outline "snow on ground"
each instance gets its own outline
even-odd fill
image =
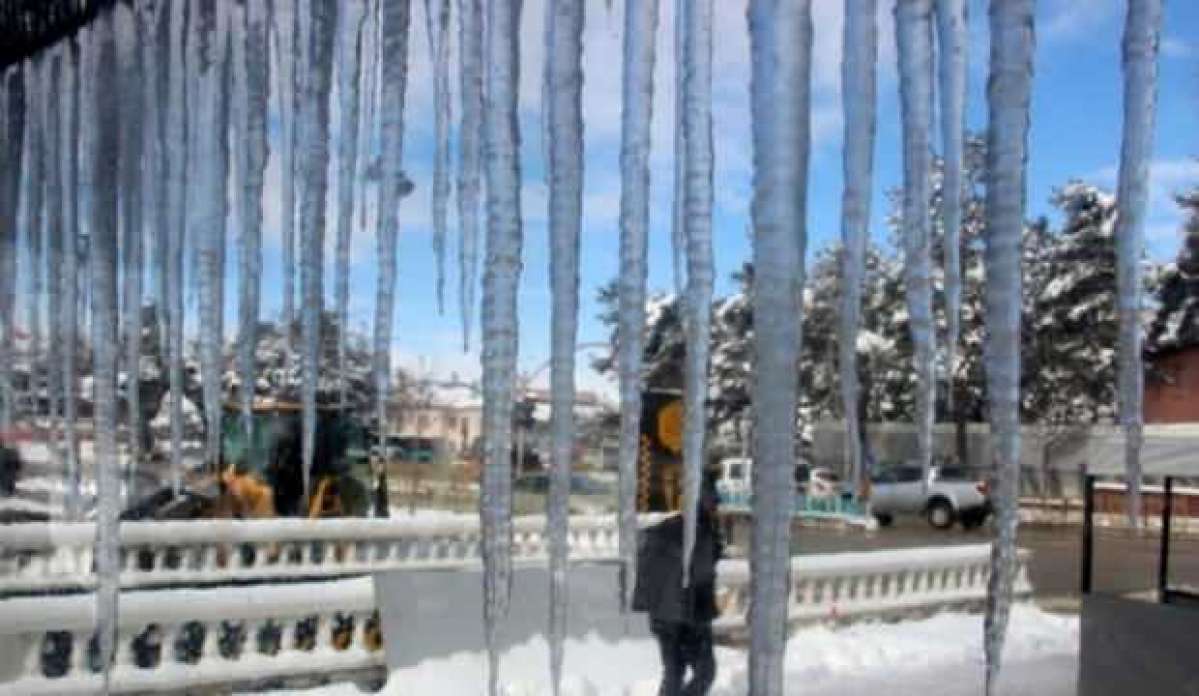
[[[786,661],[787,694],[866,696],[918,694],[922,696],[972,696],[983,691],[982,617],[975,614],[948,613],[921,620],[893,623],[862,623],[842,628],[811,627],[800,630],[789,640]],[[1005,695],[1074,696],[1079,619],[1049,614],[1027,604],[1014,607],[1004,663],[1005,672],[999,693]],[[654,696],[660,667],[657,646],[650,640],[630,640],[612,644],[593,637],[567,642],[564,693],[573,696]],[[393,672],[383,693],[478,694],[483,690],[486,659],[483,653],[462,653],[424,662],[416,668]],[[545,683],[548,661],[545,639],[539,635],[505,653],[500,671],[508,696],[528,696],[550,692]],[[732,696],[746,693],[746,654],[741,649],[717,648],[718,676],[711,696]],[[342,684],[297,692],[269,692],[277,696],[288,693],[310,696],[357,696],[360,692],[354,685]]]

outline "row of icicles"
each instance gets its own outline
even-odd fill
[[[7,432],[19,410],[12,380],[18,287],[24,281],[30,353],[46,355],[55,448],[76,493],[81,472],[76,426],[80,328],[89,317],[96,427],[98,627],[103,665],[112,653],[118,592],[120,477],[117,464],[117,373],[138,374],[143,300],[165,309],[160,340],[169,365],[173,484],[180,484],[186,277],[197,296],[207,462],[215,461],[219,448],[224,291],[230,231],[237,240],[237,366],[241,385],[253,385],[261,287],[265,169],[270,158],[281,168],[282,324],[301,323],[304,486],[313,456],[329,159],[336,165],[334,307],[341,327],[347,319],[351,238],[374,227],[378,264],[372,367],[380,432],[386,427],[401,200],[412,188],[402,172],[411,1],[140,2],[118,4],[76,35],[4,72],[0,86],[4,162],[0,207],[0,424]],[[484,407],[484,459],[480,502],[490,694],[500,692],[498,638],[511,590],[511,421],[517,351],[517,293],[522,243],[518,112],[521,0],[425,0],[426,32],[433,73],[435,151],[431,190],[439,308],[444,304],[443,273],[451,171],[450,20],[457,14],[459,110],[456,185],[463,345],[470,349],[481,214],[486,232],[481,322]],[[813,31],[809,0],[750,0],[754,164],[755,458],[749,687],[752,694],[782,694],[790,554],[791,477],[802,303]],[[1016,490],[1019,455],[1019,247],[1024,217],[1029,100],[1033,55],[1033,0],[991,2],[987,194],[987,373],[995,462],[997,525],[985,622],[986,692],[995,687],[1015,572]],[[552,437],[547,523],[550,552],[550,667],[555,693],[561,678],[567,602],[567,536],[583,181],[583,0],[546,0],[541,131],[549,191]],[[906,281],[919,388],[918,429],[922,464],[930,465],[935,370],[928,198],[934,91],[938,98],[947,191],[959,191],[969,34],[965,0],[898,0],[894,6],[903,134]],[[686,299],[684,466],[685,573],[688,569],[704,455],[713,223],[712,78],[713,0],[677,1],[674,9],[675,193],[671,224],[676,280]],[[624,6],[618,351],[621,410],[619,512],[622,607],[631,596],[636,545],[635,503],[649,220],[649,155],[659,0],[628,1]],[[1153,119],[1161,0],[1129,0],[1125,40],[1125,121],[1120,173],[1121,414],[1128,431],[1128,469],[1133,492],[1139,480],[1140,380],[1137,279]],[[842,220],[845,288],[840,335],[842,400],[857,403],[855,351],[864,249],[868,238],[876,123],[877,0],[845,0],[842,70],[845,139]],[[949,195],[940,212],[946,235],[947,365],[954,371],[961,283],[956,238],[961,219],[961,196]],[[847,406],[847,468],[853,478],[863,477],[856,409]],[[254,389],[241,389],[240,403],[248,428]],[[138,438],[129,438],[133,462],[140,459]],[[131,433],[142,410],[130,403]],[[337,367],[344,377],[344,330]]]

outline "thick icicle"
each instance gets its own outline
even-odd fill
[[[268,8],[265,3],[250,3],[246,9],[244,31],[241,36],[244,47],[240,64],[236,66],[241,75],[241,130],[244,140],[239,171],[242,175],[241,235],[242,239],[240,260],[238,364],[241,388],[241,405],[244,433],[250,433],[253,425],[252,412],[256,381],[255,356],[260,307],[264,173],[269,152],[267,124],[269,95],[269,25]]]
[[[380,47],[379,26],[379,0],[365,0],[365,26],[363,32],[362,67],[360,142],[361,150],[358,160],[358,176],[363,192],[359,199],[359,225],[365,233],[367,226],[367,215],[373,201],[377,203],[377,199],[367,195],[368,187],[377,180],[378,142],[378,131],[376,117]]]
[[[64,389],[63,414],[63,433],[66,458],[66,512],[68,519],[76,519],[79,513],[81,473],[77,430],[78,402],[78,387],[76,365],[78,342],[79,278],[78,255],[80,200],[79,186],[80,166],[80,110],[81,94],[80,54],[78,39],[71,38],[68,46],[66,68],[62,85],[64,122],[62,144],[63,186],[63,255],[57,282],[61,288],[62,300],[60,320],[62,384]]]
[[[675,125],[673,139],[674,156],[671,237],[673,276],[676,293],[683,296],[686,273],[683,262],[685,253],[684,222],[684,182],[686,167],[686,155],[684,133],[682,126],[684,103],[684,76],[685,50],[684,37],[686,16],[691,3],[684,0],[675,0],[673,29],[674,37],[675,80],[674,85],[674,113]]]
[[[63,398],[63,382],[61,369],[61,328],[58,318],[61,313],[61,285],[58,281],[61,263],[63,239],[63,183],[61,145],[61,103],[57,90],[62,81],[62,51],[51,54],[47,86],[48,92],[45,117],[46,167],[46,222],[45,236],[47,240],[47,333],[46,370],[49,401],[49,455],[56,471],[61,471],[63,462],[61,444],[61,418]]]
[[[622,610],[630,609],[634,583],[637,543],[636,497],[637,491],[637,464],[639,459],[643,348],[644,338],[649,218],[651,126],[653,106],[653,78],[659,6],[658,0],[625,4],[623,52],[620,249],[618,350],[619,386],[621,410],[619,453],[618,530],[619,554],[622,562],[620,595]]]
[[[348,4],[342,18],[339,47],[340,57],[338,62],[340,131],[338,143],[338,193],[335,296],[338,325],[338,347],[337,366],[339,382],[339,405],[346,408],[348,383],[346,371],[346,359],[349,295],[349,270],[355,196],[356,162],[358,151],[359,125],[359,87],[363,32],[368,9],[364,2]]]
[[[221,164],[220,141],[226,134],[219,124],[222,81],[221,68],[223,37],[218,21],[218,9],[213,3],[202,3],[199,7],[197,34],[197,71],[200,84],[195,112],[199,124],[210,124],[197,134],[197,170],[200,178],[196,183],[197,195],[191,230],[198,235],[197,252],[199,285],[200,349],[203,403],[206,428],[205,465],[214,472],[219,458],[222,411],[221,381],[223,373],[221,356],[223,307],[220,298],[219,288],[224,279],[221,248],[224,244],[226,201],[226,182]]]
[[[425,0],[426,27],[433,74],[435,120],[435,144],[433,177],[431,189],[431,202],[433,229],[433,248],[436,259],[436,291],[439,313],[444,313],[444,266],[447,208],[450,186],[449,176],[450,172],[449,130],[451,117],[449,74],[451,0]]]
[[[16,295],[18,206],[20,185],[24,172],[21,155],[23,148],[25,124],[24,119],[26,96],[24,86],[23,65],[18,65],[8,70],[0,84],[2,91],[4,128],[3,155],[7,164],[0,173],[0,183],[4,187],[0,192],[0,329],[3,333],[3,339],[0,343],[0,427],[7,433],[16,415],[11,371],[15,324],[13,315]]]
[[[44,270],[42,255],[44,206],[43,199],[45,181],[44,170],[44,126],[45,78],[42,72],[43,59],[36,58],[29,62],[25,72],[26,86],[26,159],[21,197],[24,219],[24,240],[25,256],[22,262],[24,267],[26,323],[30,376],[25,397],[28,405],[34,403],[41,381],[39,366],[42,359],[41,311]]]
[[[961,224],[964,111],[966,92],[968,31],[966,0],[936,0],[935,6],[938,43],[938,75],[940,90],[941,130],[944,168],[942,190],[942,214],[946,332],[947,404],[951,413],[955,402],[955,391],[958,342],[960,333],[961,271],[959,232]]]
[[[790,534],[793,503],[793,474],[798,376],[795,369],[802,344],[802,328],[807,177],[810,141],[810,77],[813,34],[809,0],[752,0],[749,12],[753,72],[751,85],[754,153],[754,264],[753,305],[755,320],[753,397],[755,417],[751,575],[749,693],[779,696],[783,693],[783,660],[785,651],[790,570]]]
[[[482,356],[484,456],[480,502],[484,568],[484,618],[489,670],[488,694],[498,696],[499,625],[507,618],[511,590],[512,494],[511,428],[518,343],[517,293],[521,268],[522,226],[520,199],[519,125],[518,120],[519,49],[518,40],[522,0],[493,0],[486,5],[485,34],[485,105],[483,116],[487,202],[487,241],[482,314]]]
[[[165,358],[169,353],[169,320],[167,308],[169,303],[169,197],[169,150],[166,140],[169,108],[167,104],[171,54],[170,11],[167,3],[155,3],[150,10],[153,42],[146,41],[147,54],[144,63],[148,72],[146,89],[147,145],[146,181],[142,188],[147,206],[144,214],[152,244],[153,300],[158,327],[159,354]]]
[[[550,604],[549,635],[551,676],[554,695],[560,692],[568,607],[569,502],[575,433],[574,420],[575,386],[575,344],[577,337],[579,290],[579,250],[582,216],[583,171],[582,58],[582,34],[585,17],[584,0],[552,0],[546,30],[548,47],[545,91],[550,101],[545,105],[548,161],[549,204],[550,290],[552,298],[551,329],[551,464],[546,522],[550,561]]]
[[[935,412],[935,352],[932,310],[930,217],[928,205],[930,155],[930,132],[932,108],[931,0],[902,0],[895,7],[896,38],[899,64],[904,166],[903,213],[904,278],[917,381],[916,420],[919,459],[924,473],[922,479],[927,484],[932,455],[932,429]]]
[[[684,384],[683,515],[684,519],[683,574],[685,585],[690,583],[690,561],[695,542],[699,492],[705,456],[706,408],[710,346],[711,301],[714,273],[712,251],[713,163],[711,105],[712,29],[712,1],[687,3],[683,35],[683,64],[677,67],[684,75],[681,120],[685,153],[682,219],[687,258],[686,315],[687,344]]]
[[[992,695],[1000,666],[1016,569],[1017,493],[1020,459],[1019,394],[1020,382],[1021,244],[1025,216],[1027,144],[1034,41],[1033,32],[1034,0],[1007,0],[990,5],[991,52],[988,91],[989,115],[986,176],[986,327],[988,337],[985,352],[988,404],[994,453],[993,498],[995,503],[997,536],[992,546],[984,631],[986,662],[986,695]]]
[[[483,52],[483,19],[482,0],[459,0],[459,33],[461,124],[459,131],[459,157],[457,187],[459,238],[459,297],[464,351],[469,351],[474,314],[478,255],[478,236],[481,158],[482,154],[480,136],[483,102],[482,70]]]
[[[1119,387],[1120,421],[1125,433],[1125,475],[1128,487],[1128,513],[1132,526],[1138,526],[1141,507],[1141,451],[1143,423],[1143,392],[1144,370],[1142,354],[1141,299],[1141,262],[1144,251],[1143,241],[1153,143],[1157,84],[1157,57],[1162,18],[1162,0],[1129,0],[1123,42],[1124,100],[1123,135],[1117,194],[1118,212],[1115,232],[1118,264],[1117,282],[1119,303]]]
[[[302,168],[303,172],[301,229],[302,239],[301,289],[302,293],[302,341],[303,379],[301,391],[303,414],[303,468],[304,500],[309,496],[311,468],[315,451],[317,391],[319,376],[320,337],[323,302],[323,257],[329,138],[330,86],[337,21],[337,8],[335,4],[314,0],[311,4],[311,48],[308,65],[302,67],[308,105],[304,110]]]
[[[114,12],[102,15],[92,27],[87,59],[88,77],[84,82],[92,105],[88,127],[93,131],[88,152],[89,195],[88,224],[90,234],[89,261],[92,290],[92,345],[93,349],[95,460],[93,465],[97,494],[95,561],[98,584],[96,592],[96,630],[99,659],[104,675],[104,693],[108,691],[109,675],[116,639],[120,565],[119,517],[121,508],[121,485],[117,444],[117,379],[118,357],[117,325],[118,213],[118,172],[121,100]],[[120,42],[123,48],[134,41],[129,27],[122,27]]]
[[[841,217],[843,255],[841,307],[839,329],[839,365],[842,405],[846,423],[846,466],[849,480],[859,491],[869,472],[864,471],[861,453],[861,424],[858,418],[859,390],[856,345],[860,322],[862,285],[865,252],[869,233],[870,205],[873,188],[873,164],[876,127],[877,92],[876,83],[877,45],[876,0],[846,0],[841,73],[843,110],[845,119],[843,159],[844,182]]]
[[[399,205],[405,189],[405,179],[402,172],[405,99],[406,95],[410,18],[410,0],[381,0],[379,36],[380,92],[378,110],[380,115],[381,167],[378,195],[377,241],[378,271],[375,308],[373,374],[376,391],[376,428],[381,438],[388,432],[387,407],[390,398],[391,368],[390,354],[395,300],[397,233]]]
[[[281,324],[289,337],[294,315],[294,276],[295,262],[294,253],[296,194],[295,167],[297,104],[296,88],[298,59],[297,37],[295,15],[299,10],[299,3],[292,3],[288,12],[276,11],[273,16],[278,60],[278,85],[280,120],[280,167],[282,175],[281,228],[283,291]]]
[[[182,457],[184,377],[183,371],[184,327],[184,276],[183,259],[186,235],[188,192],[188,109],[195,105],[188,103],[187,39],[187,6],[183,3],[171,3],[170,32],[170,70],[167,123],[167,141],[169,148],[169,205],[170,217],[167,261],[168,301],[171,468],[172,488],[177,495],[181,487],[183,471]]]
[[[135,477],[141,458],[141,424],[140,373],[141,352],[143,271],[143,182],[144,92],[145,83],[141,61],[142,39],[145,35],[144,21],[131,6],[123,5],[117,8],[122,34],[134,38],[121,46],[121,104],[125,107],[121,112],[120,169],[121,252],[124,269],[122,295],[121,337],[125,342],[125,394],[128,419],[128,443],[130,458],[125,480],[128,501],[133,501]]]

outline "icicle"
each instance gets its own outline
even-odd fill
[[[381,0],[379,57],[380,67],[380,96],[379,101],[381,153],[381,177],[378,189],[378,216],[377,220],[378,272],[375,309],[373,374],[376,390],[376,426],[380,439],[387,433],[387,407],[390,397],[390,356],[395,297],[398,210],[405,182],[401,169],[403,158],[403,139],[410,16],[410,0]]]
[[[936,10],[942,141],[944,168],[942,191],[942,211],[944,258],[944,286],[947,330],[946,334],[947,402],[949,413],[954,411],[958,342],[960,333],[961,271],[959,232],[961,223],[964,110],[966,94],[968,26],[966,0],[936,0]]]
[[[167,124],[167,141],[169,148],[169,196],[170,226],[167,253],[169,293],[168,301],[171,467],[172,488],[177,495],[180,491],[183,472],[182,456],[184,377],[183,371],[184,327],[184,276],[183,259],[186,236],[188,193],[188,141],[189,127],[188,110],[196,105],[188,103],[187,37],[188,23],[187,6],[183,3],[171,3],[170,32],[170,71]]]
[[[786,645],[787,606],[790,572],[790,534],[794,492],[793,474],[798,378],[795,369],[802,344],[802,329],[807,181],[810,141],[810,77],[813,34],[809,0],[782,3],[770,0],[752,0],[749,12],[753,73],[751,86],[754,148],[754,261],[753,308],[755,317],[753,402],[755,415],[753,497],[754,504],[751,566],[749,692],[773,696],[783,694],[783,659]]]
[[[839,329],[839,366],[842,404],[846,422],[846,456],[847,478],[859,491],[870,473],[864,471],[861,452],[861,424],[858,419],[859,386],[858,382],[856,344],[860,323],[863,268],[869,229],[873,161],[876,129],[876,76],[877,52],[876,0],[846,0],[841,74],[843,110],[845,119],[843,161],[844,181],[842,208],[843,283]]]
[[[1143,386],[1144,376],[1141,317],[1141,262],[1144,249],[1144,223],[1148,198],[1149,164],[1152,157],[1157,85],[1157,56],[1162,19],[1162,0],[1129,0],[1123,43],[1124,107],[1123,136],[1117,194],[1118,208],[1116,231],[1118,266],[1117,281],[1119,301],[1119,388],[1120,420],[1125,432],[1126,450],[1125,463],[1128,492],[1128,514],[1133,527],[1139,526],[1141,506],[1141,452],[1143,423]]]
[[[658,17],[658,0],[625,4],[621,171],[621,215],[618,350],[621,413],[619,462],[620,470],[618,505],[619,553],[622,562],[620,595],[622,610],[627,611],[631,606],[637,547],[636,497],[637,493],[637,464],[639,459],[643,342],[645,319],[650,184],[649,162],[653,103],[653,78]]]
[[[221,390],[223,372],[221,359],[223,311],[218,288],[224,280],[220,249],[224,242],[226,202],[226,184],[221,164],[220,141],[226,133],[220,126],[221,73],[220,62],[223,40],[218,23],[218,10],[214,4],[204,3],[199,6],[199,25],[196,29],[198,45],[196,70],[200,81],[196,111],[197,123],[210,125],[200,130],[197,138],[198,174],[196,206],[191,212],[193,219],[191,230],[200,237],[197,243],[198,262],[201,370],[206,432],[205,463],[209,470],[215,472],[219,458],[222,401]]]
[[[993,541],[984,630],[986,661],[986,695],[994,693],[1006,633],[1016,568],[1017,494],[1020,459],[1019,394],[1020,381],[1021,243],[1025,214],[1027,147],[1030,90],[1033,64],[1033,0],[1008,0],[990,5],[991,56],[988,95],[989,117],[987,151],[986,248],[985,252],[987,341],[985,353],[989,413],[995,464],[993,498],[995,503],[997,538]]]
[[[47,344],[46,367],[49,409],[49,455],[55,471],[62,471],[61,426],[61,412],[63,400],[63,380],[59,366],[61,362],[61,329],[58,319],[61,313],[61,286],[58,280],[61,265],[63,238],[63,193],[61,119],[61,104],[57,90],[62,81],[62,52],[58,51],[50,56],[45,117],[46,167],[46,226],[44,234],[47,240]]]
[[[77,405],[78,386],[76,362],[78,344],[79,286],[79,263],[78,259],[80,192],[80,118],[81,96],[80,52],[78,40],[72,37],[68,43],[67,64],[62,85],[64,102],[62,155],[64,189],[63,196],[63,256],[57,282],[61,289],[62,299],[60,320],[62,382],[64,387],[63,404],[64,445],[66,453],[66,516],[73,520],[79,518],[81,472],[77,429],[78,410]]]
[[[120,58],[122,100],[120,154],[120,170],[121,250],[124,269],[123,304],[120,332],[125,343],[125,392],[128,417],[128,441],[130,460],[125,481],[128,501],[132,502],[136,472],[141,458],[141,422],[140,375],[142,319],[143,213],[142,170],[143,156],[145,80],[142,71],[140,38],[145,36],[143,21],[128,4],[117,8],[121,34],[134,39],[122,45]]]
[[[425,0],[427,34],[434,81],[435,145],[433,179],[431,188],[433,228],[433,247],[436,258],[437,272],[436,290],[439,313],[444,313],[444,268],[447,204],[450,186],[449,179],[450,162],[449,129],[451,114],[449,80],[450,16],[451,0]]]
[[[712,2],[688,3],[683,34],[684,63],[676,68],[684,74],[681,121],[686,154],[683,187],[683,226],[687,255],[687,345],[685,371],[685,399],[683,473],[683,515],[684,519],[683,570],[684,584],[690,584],[690,561],[695,542],[699,492],[705,455],[707,380],[710,349],[710,322],[713,279],[712,238],[713,168],[711,106]]]
[[[482,0],[459,0],[459,27],[461,125],[459,131],[458,207],[459,243],[460,305],[464,351],[469,351],[474,314],[478,255],[478,229],[481,163],[481,144],[479,136],[481,125],[483,101],[482,73],[483,49],[483,19]]]
[[[579,289],[579,244],[582,219],[583,168],[582,63],[582,33],[585,18],[583,0],[552,0],[549,21],[546,27],[548,49],[545,91],[550,101],[545,105],[548,160],[547,165],[550,263],[549,270],[552,301],[551,386],[551,410],[552,452],[546,525],[550,559],[550,609],[549,632],[551,676],[554,695],[560,692],[568,604],[569,502],[574,445],[575,345],[577,337]]]
[[[346,361],[349,294],[349,268],[355,194],[355,179],[359,132],[359,86],[363,31],[367,13],[364,3],[346,5],[340,42],[339,77],[339,107],[341,130],[338,143],[339,173],[338,178],[338,221],[336,245],[336,305],[338,324],[338,355],[339,403],[341,408],[346,408],[348,383]],[[362,10],[360,14],[351,8]]]
[[[372,190],[371,184],[377,179],[378,137],[376,117],[376,108],[380,50],[379,29],[379,0],[365,0],[365,26],[363,30],[361,106],[360,143],[361,150],[358,160],[358,177],[364,192],[359,198],[359,227],[366,231],[368,210],[373,197],[367,195],[368,187]]]
[[[93,104],[88,125],[94,133],[88,153],[89,188],[88,225],[90,233],[89,261],[92,290],[92,338],[93,350],[95,459],[94,468],[97,490],[95,561],[98,582],[96,594],[96,629],[99,659],[104,675],[104,692],[107,693],[116,636],[120,565],[119,517],[121,504],[121,487],[117,442],[117,379],[118,357],[117,325],[118,211],[118,171],[121,99],[116,39],[114,35],[115,12],[102,15],[92,27],[85,84]],[[122,48],[133,42],[131,27],[122,26],[119,41]]]
[[[674,98],[674,155],[671,241],[674,285],[677,295],[683,295],[686,278],[683,261],[685,253],[684,193],[685,185],[684,180],[687,166],[684,133],[682,126],[684,105],[684,81],[685,47],[684,40],[686,16],[691,3],[684,0],[675,0],[674,13],[674,49],[675,71]]]
[[[41,307],[44,272],[42,254],[43,233],[44,152],[44,89],[45,80],[42,74],[42,60],[38,58],[30,62],[26,71],[26,157],[22,196],[25,257],[22,263],[24,267],[26,324],[25,332],[28,336],[28,358],[30,377],[25,398],[29,407],[36,402],[41,382],[39,366],[42,362]],[[36,410],[31,410],[28,415],[37,416]]]
[[[148,72],[146,90],[146,114],[148,118],[146,182],[142,185],[146,209],[144,214],[152,246],[152,258],[155,317],[158,323],[159,355],[165,359],[169,354],[169,320],[167,308],[169,303],[169,180],[170,163],[166,141],[171,52],[170,31],[170,13],[167,3],[155,3],[150,10],[153,42],[147,41],[144,63]]]
[[[918,383],[916,398],[916,421],[919,457],[923,471],[922,481],[927,485],[932,455],[932,429],[934,417],[935,376],[934,371],[935,353],[932,312],[930,221],[928,203],[930,155],[930,130],[932,109],[931,0],[906,0],[896,5],[895,14],[900,77],[904,173],[903,214],[904,277],[911,335],[914,347],[914,360]]]
[[[296,195],[295,164],[297,114],[296,109],[298,98],[296,93],[298,54],[296,25],[299,6],[293,2],[288,12],[275,11],[273,18],[278,60],[278,84],[280,119],[280,167],[282,174],[281,229],[283,292],[281,324],[284,328],[285,335],[290,336],[294,313],[294,280],[295,264],[294,251]]]
[[[302,311],[302,343],[303,379],[301,391],[303,410],[303,467],[304,501],[308,500],[312,465],[315,449],[317,390],[319,379],[320,327],[323,304],[323,259],[328,150],[329,146],[329,98],[337,17],[337,5],[318,1],[311,2],[311,50],[308,64],[302,67],[308,105],[303,111],[304,123],[302,127],[305,149],[300,160],[303,173],[301,227],[302,243],[301,288],[303,300]]]
[[[255,355],[259,317],[262,262],[262,235],[264,174],[268,156],[268,134],[267,125],[269,94],[269,7],[264,3],[250,3],[246,9],[242,59],[235,67],[241,72],[242,122],[241,129],[244,140],[240,170],[243,176],[242,193],[242,246],[240,259],[239,332],[238,356],[241,387],[241,406],[245,433],[249,438],[253,426],[252,412],[256,379]]]
[[[483,111],[483,134],[487,156],[485,166],[487,201],[487,240],[482,317],[482,352],[484,457],[480,503],[484,568],[484,618],[489,669],[488,694],[498,695],[498,638],[501,623],[507,618],[511,586],[511,497],[512,493],[511,426],[518,340],[517,295],[521,265],[522,227],[520,200],[520,179],[518,109],[520,0],[494,0],[488,4],[485,22],[485,107]]]
[[[17,235],[19,194],[22,179],[25,175],[21,155],[23,149],[25,125],[24,118],[26,97],[24,87],[23,65],[19,64],[6,72],[0,84],[3,94],[4,142],[3,155],[7,164],[0,173],[3,188],[0,192],[0,328],[3,332],[3,339],[0,343],[0,428],[5,432],[10,431],[15,415],[14,393],[11,372],[15,325],[14,315],[17,275]]]

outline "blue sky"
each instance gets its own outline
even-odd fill
[[[1119,59],[1124,3],[1117,0],[1042,0],[1038,2],[1036,58],[1029,171],[1029,216],[1054,213],[1048,202],[1053,188],[1077,177],[1114,189],[1120,143],[1122,86]],[[418,186],[401,208],[398,295],[394,349],[398,364],[410,369],[471,377],[478,375],[478,353],[462,353],[457,305],[457,227],[451,198],[447,261],[447,312],[439,317],[435,300],[429,189],[433,158],[431,81],[422,3],[414,3],[404,166]],[[595,289],[617,275],[620,119],[620,44],[623,4],[590,0],[584,41],[585,193],[579,342],[606,340],[606,333],[596,320]],[[749,256],[749,204],[751,193],[748,36],[742,0],[717,0],[714,67],[716,294],[732,289],[728,275]],[[1162,260],[1176,254],[1180,218],[1170,199],[1171,192],[1199,183],[1199,133],[1194,126],[1199,109],[1199,2],[1168,2],[1161,56],[1158,122],[1147,238],[1151,255]],[[524,234],[524,270],[521,283],[520,369],[533,371],[547,359],[549,311],[546,198],[541,162],[539,84],[543,50],[541,2],[525,2],[523,20],[521,106]],[[841,181],[841,116],[839,86],[841,0],[812,0],[815,27],[812,146],[808,228],[810,253],[839,237]],[[659,27],[653,126],[650,288],[662,292],[672,287],[669,245],[673,103],[673,2],[663,1]],[[884,192],[900,183],[899,123],[891,1],[880,3],[879,121],[872,229],[877,239],[886,237]],[[986,2],[970,0],[971,41],[968,128],[980,131],[986,127],[985,81],[988,40]],[[350,323],[368,331],[372,322],[376,274],[373,233],[355,232]],[[278,166],[273,160],[268,172],[264,313],[275,314],[279,309]],[[580,359],[580,387],[611,391]],[[327,293],[333,292],[332,264],[325,278]],[[453,81],[455,119],[458,110],[456,72]],[[331,245],[334,232],[331,216],[327,239]]]

